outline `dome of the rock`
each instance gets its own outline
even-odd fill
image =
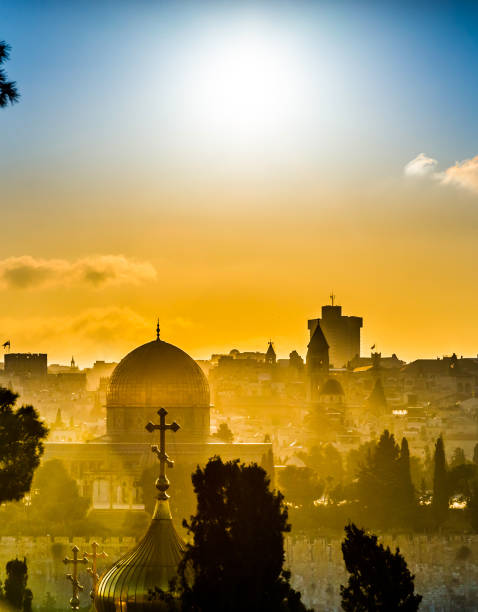
[[[210,394],[207,379],[198,364],[186,353],[177,347],[160,339],[158,333],[158,338],[135,349],[125,356],[115,369],[111,377],[107,392],[107,432],[110,437],[127,441],[146,438],[144,427],[149,420],[153,420],[157,410],[162,407],[168,409],[174,419],[178,421],[189,440],[205,439],[209,433]],[[181,441],[188,441],[183,437]]]

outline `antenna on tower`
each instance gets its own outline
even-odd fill
[[[336,297],[333,292],[333,290],[331,294],[330,293],[331,305],[334,306],[334,302]]]

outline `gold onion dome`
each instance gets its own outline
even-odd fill
[[[162,408],[157,412],[160,416],[160,426],[149,422],[146,428],[150,433],[159,429],[161,438],[160,447],[153,446],[152,450],[157,454],[160,462],[160,475],[156,482],[158,492],[156,504],[150,525],[144,537],[135,548],[124,555],[109,569],[104,572],[97,584],[94,594],[94,604],[97,612],[149,612],[166,610],[166,604],[153,595],[159,589],[165,592],[169,590],[171,581],[177,576],[178,565],[182,558],[185,547],[173,524],[167,493],[169,482],[165,474],[165,466],[173,467],[173,463],[165,452],[165,430],[177,431],[180,427],[174,422],[168,426],[165,422],[166,411]]]

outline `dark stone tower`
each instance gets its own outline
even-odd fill
[[[318,323],[308,345],[306,360],[308,389],[307,399],[310,401],[317,401],[319,393],[319,385],[323,383],[328,376],[329,366],[329,347],[321,328],[320,323]]]
[[[272,365],[276,363],[276,354],[273,347],[272,341],[270,339],[269,343],[265,358],[265,362]]]

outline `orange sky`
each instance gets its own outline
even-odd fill
[[[207,189],[196,197],[197,208],[191,208],[189,189],[157,196],[162,208],[137,195],[134,207],[108,203],[92,215],[93,207],[62,216],[62,209],[42,226],[43,206],[31,215],[31,230],[24,239],[31,259],[22,258],[26,247],[15,249],[1,260],[0,271],[3,276],[1,334],[12,341],[12,351],[47,351],[53,360],[67,360],[73,353],[82,365],[93,359],[117,359],[135,345],[154,337],[155,316],[160,316],[163,337],[199,357],[230,348],[262,350],[271,336],[280,355],[286,356],[293,348],[304,354],[307,341],[307,318],[320,315],[320,307],[333,289],[346,314],[364,316],[363,353],[374,343],[385,353],[395,352],[405,359],[445,353],[476,354],[478,332],[473,324],[478,298],[474,280],[474,232],[455,212],[471,206],[467,196],[456,197],[453,210],[447,207],[447,194],[433,192],[433,201],[428,202],[415,186],[405,188],[397,181],[387,181],[371,189],[360,184],[356,194],[326,191],[321,187],[275,192],[260,193],[232,183],[215,196]],[[19,225],[11,224],[13,232],[22,233]],[[422,204],[414,208],[417,196]],[[459,229],[461,240],[453,237]]]

